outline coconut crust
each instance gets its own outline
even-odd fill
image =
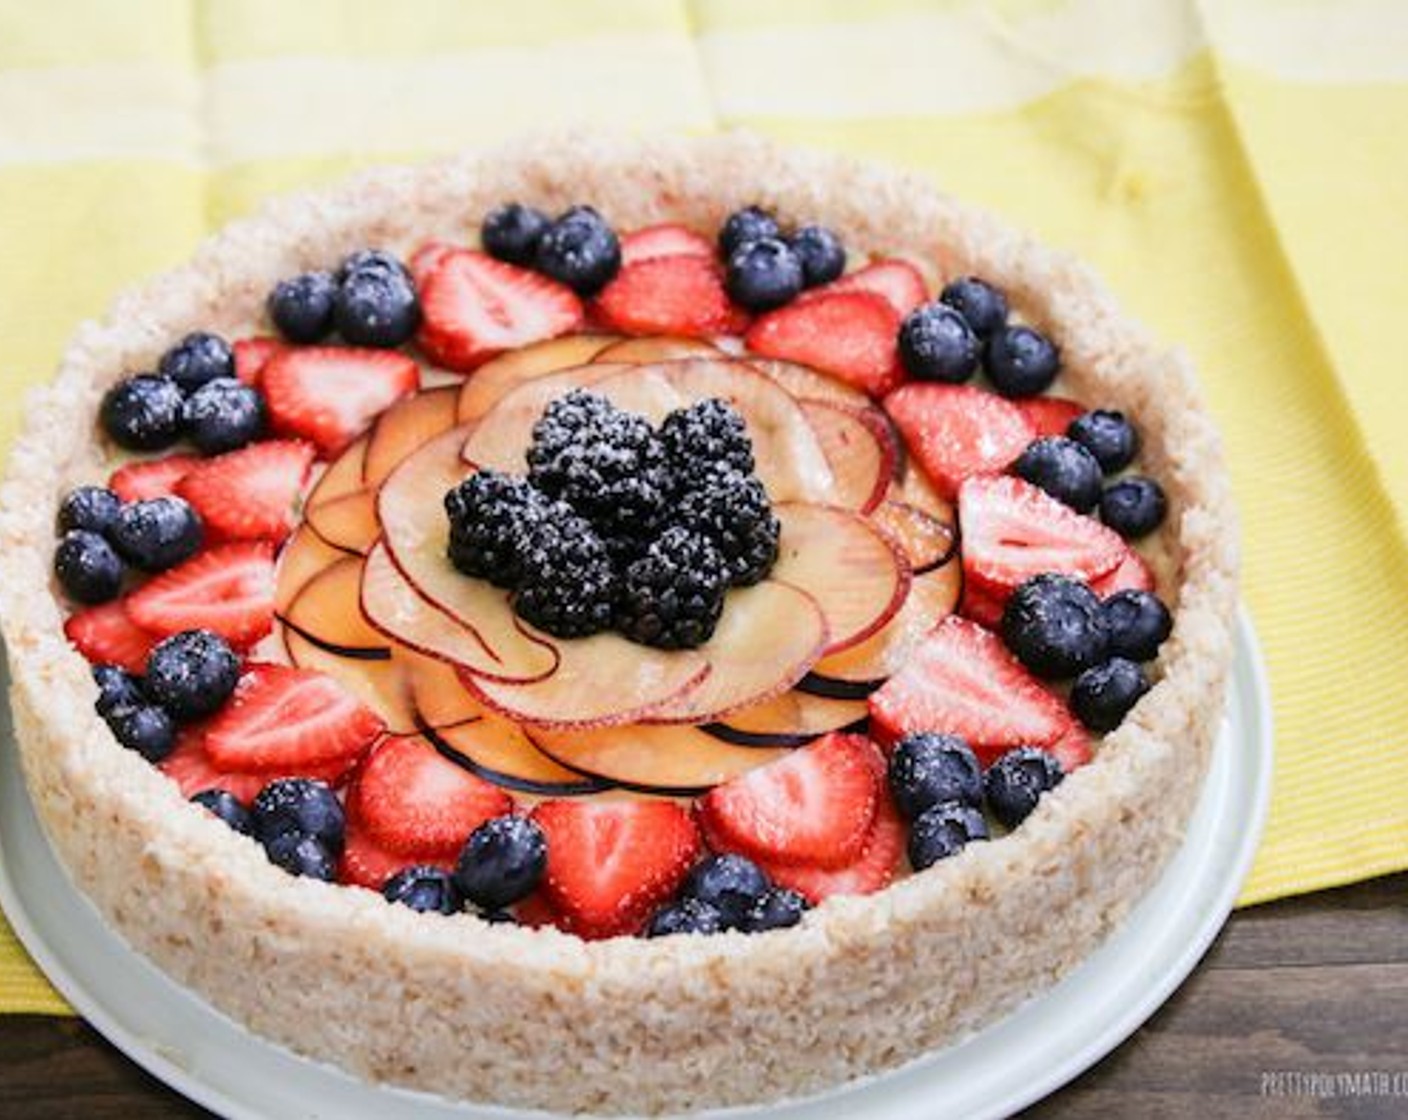
[[[0,497],[0,612],[11,664],[13,709],[26,780],[44,829],[74,879],[126,941],[252,1031],[365,1078],[476,1101],[572,1112],[672,1112],[797,1097],[896,1066],[983,1028],[1056,981],[1100,944],[1153,883],[1180,840],[1207,767],[1231,659],[1237,564],[1236,527],[1218,440],[1183,357],[1159,348],[1125,317],[1085,267],[944,196],[922,179],[839,158],[788,150],[752,136],[630,138],[574,131],[429,165],[369,171],[331,189],[277,200],[206,241],[190,263],[121,296],[106,319],[80,328],[52,385],[32,391]],[[149,368],[172,340],[193,329],[252,331],[274,281],[369,244],[406,252],[430,236],[464,242],[485,210],[512,198],[553,210],[588,200],[622,229],[670,219],[713,230],[731,210],[753,202],[833,227],[854,255],[894,253],[918,262],[931,280],[972,272],[1003,286],[1022,315],[1050,332],[1064,350],[1063,391],[1137,416],[1144,439],[1143,466],[1165,486],[1173,514],[1155,548],[1162,592],[1176,589],[1175,628],[1156,665],[1157,683],[1116,732],[1011,835],[967,850],[874,896],[831,899],[787,932],[586,942],[556,931],[489,925],[472,915],[425,917],[362,890],[291,878],[208,813],[186,804],[173,783],[115,740],[91,707],[96,694],[85,661],[66,643],[50,573],[56,506],[66,488],[107,474],[93,422],[103,390],[126,373]]]

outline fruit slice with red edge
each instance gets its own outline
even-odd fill
[[[299,527],[280,550],[277,558],[274,608],[276,615],[285,612],[310,579],[336,562],[350,556],[346,551],[329,545],[306,525]]]
[[[204,747],[214,765],[227,770],[264,770],[322,765],[359,758],[384,730],[384,721],[328,675],[289,666],[261,663],[247,665],[231,698],[205,726]]]
[[[376,513],[376,490],[365,488],[324,502],[305,511],[306,524],[328,544],[343,551],[364,556],[381,533]]]
[[[1000,627],[1005,605],[1005,596],[987,589],[975,580],[965,580],[958,607],[958,614],[996,632]]]
[[[444,253],[420,285],[420,297],[423,319],[417,338],[418,345],[439,367],[469,373],[497,354],[570,332],[581,326],[584,314],[581,302],[570,288],[535,272],[496,259],[480,252],[463,249]]]
[[[846,291],[797,302],[768,313],[755,320],[745,336],[746,347],[756,354],[801,363],[835,376],[879,399],[901,383],[903,375],[898,358],[896,340],[901,318],[885,297],[866,291]]]
[[[272,546],[265,542],[239,542],[204,550],[179,565],[154,577],[127,596],[126,609],[133,621],[147,631],[163,637],[188,629],[208,629],[222,636],[234,647],[249,646],[271,631],[274,616],[275,570]]]
[[[701,730],[725,741],[748,747],[798,747],[832,731],[851,730],[868,717],[868,707],[864,699],[838,699],[813,695],[794,688],[770,700],[731,713],[724,721],[705,724]]]
[[[874,749],[864,736],[836,733],[787,754],[784,758],[716,787],[698,802],[698,814],[707,832],[727,850],[778,863],[801,863],[823,867],[843,867],[858,855],[870,830],[882,788],[868,754]]]
[[[1024,416],[1033,429],[1037,437],[1054,436],[1065,436],[1070,423],[1087,411],[1084,405],[1068,398],[1049,396],[1038,396],[1018,399],[1011,401]]]
[[[127,463],[113,472],[106,485],[124,502],[134,502],[165,496],[175,496],[178,482],[203,460],[194,456],[170,455],[158,459],[136,460]]]
[[[456,405],[459,392],[458,386],[443,386],[424,391],[398,402],[378,417],[371,431],[363,465],[362,478],[364,486],[375,489],[397,465],[426,442],[455,426]]]
[[[135,674],[145,674],[147,655],[161,637],[140,627],[131,619],[122,601],[114,601],[78,611],[67,618],[63,628],[66,639],[92,664],[115,664]]]
[[[378,657],[340,655],[312,642],[295,630],[283,627],[282,638],[289,661],[300,668],[322,674],[334,680],[348,694],[377,714],[390,732],[398,734],[412,733],[417,728],[414,708],[404,665],[385,651],[386,655]]]
[[[420,853],[410,856],[392,850],[380,844],[365,826],[350,818],[346,827],[344,847],[338,866],[338,881],[344,884],[362,887],[380,892],[388,879],[409,866],[434,866],[446,871],[453,871],[457,862],[455,856]]]
[[[275,355],[283,353],[291,349],[289,344],[277,338],[266,336],[257,336],[234,341],[232,347],[236,376],[242,383],[256,387],[260,385],[264,368]]]
[[[396,351],[346,347],[322,346],[296,348],[274,356],[263,369],[262,386],[274,432],[310,440],[325,458],[339,454],[367,430],[375,418],[400,399],[416,391],[419,383],[419,370],[413,359]]]
[[[642,261],[669,256],[691,256],[713,261],[716,257],[714,244],[703,235],[682,225],[671,223],[661,223],[629,232],[621,240],[621,256],[623,269]]]
[[[567,729],[529,728],[529,735],[542,752],[573,771],[603,779],[627,788],[679,796],[702,794],[714,786],[786,756],[786,749],[753,748],[728,744],[691,725],[635,724],[601,729]]]
[[[939,567],[953,559],[958,547],[956,527],[952,519],[944,521],[905,502],[886,500],[871,515],[872,522],[896,544],[909,562],[913,573],[917,576]]]
[[[776,383],[800,403],[816,401],[865,409],[871,408],[870,398],[866,392],[833,377],[796,362],[745,355],[740,360]]]
[[[187,799],[204,790],[224,789],[247,806],[267,784],[280,778],[299,777],[321,780],[336,788],[342,785],[357,762],[357,758],[331,760],[325,764],[276,767],[260,771],[223,770],[213,762],[205,749],[203,725],[196,725],[184,729],[179,736],[176,749],[157,767],[175,782]]]
[[[805,503],[777,503],[773,510],[781,525],[778,556],[769,578],[796,587],[810,595],[819,607],[825,623],[826,639],[822,656],[855,646],[881,628],[899,609],[908,593],[911,577],[909,563],[892,541],[861,515],[842,509]]]
[[[560,800],[547,801],[534,808],[531,817],[545,833],[548,852],[546,874],[540,891],[563,929],[591,939],[636,933],[653,910],[676,892],[701,848],[698,831],[688,812],[672,802],[655,800]]]
[[[1099,522],[1076,512],[1032,484],[1013,476],[969,479],[960,490],[958,509],[965,577],[978,582],[1005,600],[1005,596],[1033,575],[1053,572],[1093,581],[1115,569],[1129,552],[1121,536]]]
[[[593,312],[597,322],[626,334],[647,336],[660,335],[707,338],[723,334],[740,333],[747,323],[747,315],[731,303],[724,288],[721,268],[713,259],[691,255],[659,256],[625,265],[594,299]]]
[[[339,454],[323,471],[308,494],[305,504],[305,517],[321,506],[364,489],[363,473],[370,436],[365,436],[355,441]]]
[[[194,467],[176,485],[176,492],[196,509],[208,533],[218,539],[283,541],[295,527],[299,499],[315,454],[312,444],[295,440],[262,441],[209,459]]]
[[[1036,436],[1034,430],[1017,406],[994,394],[971,386],[911,382],[887,396],[883,405],[900,433],[911,457],[926,473],[943,499],[954,500],[963,481],[978,475],[999,474],[1006,470]]]
[[[442,240],[433,240],[420,245],[407,262],[407,267],[418,289],[424,285],[431,275],[447,257],[462,250],[462,247]]]
[[[609,783],[565,767],[541,750],[520,725],[487,712],[476,720],[447,727],[424,729],[425,736],[447,759],[488,781],[516,792],[540,796],[574,796],[609,788]]]
[[[1091,589],[1102,599],[1123,590],[1134,590],[1155,591],[1156,580],[1153,570],[1138,552],[1127,546],[1125,554],[1118,564],[1107,573],[1091,581]]]
[[[479,720],[490,713],[464,687],[453,665],[441,660],[398,647],[394,655],[403,666],[418,722],[429,728],[443,728]]]
[[[875,294],[885,299],[900,320],[927,300],[927,285],[921,273],[912,263],[896,258],[888,258],[876,261],[828,283],[806,291],[799,296],[796,303],[803,304],[825,298],[836,293],[863,292]]]
[[[828,402],[803,400],[799,403],[822,447],[834,478],[833,504],[864,513],[872,512],[883,499],[890,486],[897,463],[898,452],[887,422],[872,409],[852,409]]]
[[[969,620],[953,617],[936,627],[912,654],[906,665],[870,697],[871,734],[887,748],[909,733],[934,731],[958,735],[967,741],[985,767],[1000,755],[1015,746],[1052,744],[1070,731],[1073,722],[1060,700],[1040,684],[1009,652],[996,635]]]
[[[334,562],[309,580],[280,617],[285,625],[294,629],[310,641],[339,656],[356,658],[385,659],[391,655],[385,636],[369,624],[362,614],[360,603],[363,562],[359,557],[345,557]]]
[[[513,811],[512,798],[503,790],[447,760],[421,735],[388,737],[382,740],[364,762],[348,802],[354,815],[373,840],[390,850],[414,856],[433,853],[446,856],[457,854],[475,828],[486,821]]]
[[[717,347],[704,339],[671,337],[637,337],[618,340],[601,350],[592,360],[594,364],[614,363],[621,364],[643,364],[719,356],[720,352]]]
[[[953,502],[941,496],[924,471],[915,464],[908,461],[907,453],[902,448],[896,477],[887,496],[888,500],[903,502],[951,526],[956,526],[957,520]]]
[[[527,469],[524,456],[531,442],[532,429],[550,403],[577,388],[592,388],[598,382],[619,372],[630,370],[632,366],[616,363],[602,363],[569,368],[543,374],[517,385],[506,393],[474,425],[460,429],[465,433],[462,457],[467,464],[521,475]]]
[[[587,364],[616,341],[615,336],[596,334],[573,334],[536,343],[501,355],[480,366],[460,387],[456,408],[456,423],[463,424],[478,419],[493,407],[507,392],[521,384],[543,375]]]

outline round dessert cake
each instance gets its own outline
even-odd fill
[[[373,1080],[476,1101],[575,1112],[673,1112],[809,1095],[950,1045],[1045,989],[1096,948],[1151,885],[1182,837],[1220,719],[1235,607],[1236,532],[1217,438],[1182,358],[1154,347],[1082,268],[904,175],[741,137],[645,140],[574,133],[427,166],[370,171],[332,189],[277,201],[208,241],[189,264],[133,291],[77,334],[55,382],[33,393],[2,494],[3,618],[19,747],[32,801],[61,860],[114,929],[161,968],[258,1034]]]

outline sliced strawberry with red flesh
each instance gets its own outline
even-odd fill
[[[1070,422],[1087,412],[1085,406],[1076,401],[1060,397],[1038,396],[1018,399],[1009,402],[1020,411],[1034,430],[1036,437],[1065,436]]]
[[[707,237],[682,225],[667,223],[643,228],[625,235],[621,241],[622,269],[645,260],[676,255],[699,257],[712,261],[716,259],[715,246]]]
[[[237,340],[232,344],[236,376],[243,383],[257,387],[261,382],[263,369],[273,357],[290,349],[290,345],[280,339],[268,336],[257,336],[249,338]]]
[[[305,768],[357,760],[385,729],[383,720],[330,677],[316,672],[275,664],[248,664],[229,702],[207,723],[205,748],[215,766],[228,770],[277,770],[303,774]]]
[[[189,798],[206,789],[225,789],[247,806],[270,781],[286,777],[302,777],[322,780],[335,787],[343,784],[354,762],[336,760],[322,765],[257,771],[229,771],[217,767],[207,753],[204,743],[204,724],[183,729],[174,752],[159,765],[159,769],[178,784],[184,796]]]
[[[389,878],[410,866],[433,866],[452,872],[456,863],[456,855],[418,854],[411,856],[391,850],[379,843],[366,826],[349,817],[345,835],[345,844],[338,871],[338,880],[343,883],[380,891]]]
[[[1008,651],[997,636],[972,621],[951,616],[936,626],[913,653],[906,665],[869,698],[871,733],[887,748],[908,734],[928,732],[955,734],[966,739],[985,767],[1006,750],[1019,745],[1045,746],[1068,734],[1073,722],[1061,701],[1038,682]]]
[[[516,922],[521,926],[529,928],[540,928],[548,926],[558,926],[562,921],[539,890],[513,906]]]
[[[916,267],[904,260],[890,258],[877,261],[828,283],[802,293],[797,302],[806,303],[839,292],[869,292],[884,297],[901,320],[928,299],[927,288],[923,277]]]
[[[277,543],[286,538],[296,524],[297,504],[316,452],[312,444],[299,440],[275,440],[259,442],[199,463],[177,483],[176,492],[192,504],[212,536],[221,540],[265,540]]]
[[[270,632],[273,620],[276,582],[273,546],[266,542],[239,542],[202,551],[176,567],[156,576],[126,597],[127,613],[136,624],[161,638],[188,629],[209,629],[237,647],[247,647]]]
[[[263,369],[262,384],[273,430],[278,434],[311,440],[323,456],[331,459],[370,427],[373,419],[397,400],[414,392],[419,384],[419,369],[412,358],[392,350],[324,346],[294,348],[273,357]]]
[[[414,856],[432,854],[454,857],[478,825],[512,811],[513,801],[503,789],[491,784],[444,758],[434,747],[418,735],[386,738],[367,759],[358,779],[353,799],[356,815],[373,838],[387,849]]]
[[[448,255],[460,251],[461,247],[444,241],[432,240],[419,247],[410,258],[407,265],[417,289],[422,288],[428,278]]]
[[[123,601],[119,600],[84,609],[70,616],[64,623],[65,637],[93,664],[115,664],[135,674],[145,673],[147,655],[161,637],[141,627],[130,617]]]
[[[975,580],[965,580],[957,611],[963,616],[995,631],[999,629],[1005,605],[1005,597],[986,588]]]
[[[175,495],[177,483],[204,460],[194,456],[172,455],[158,459],[133,461],[114,471],[108,481],[108,488],[114,491],[123,502],[133,502]]]
[[[1078,513],[1030,483],[1015,477],[969,478],[960,489],[958,510],[965,578],[974,579],[1003,599],[1027,579],[1042,573],[1057,573],[1092,581],[1110,572],[1124,559],[1128,550],[1121,536],[1092,518]]]
[[[676,892],[701,848],[698,830],[689,813],[675,802],[656,800],[593,801],[560,799],[541,802],[530,814],[546,835],[548,859],[541,892],[559,927],[589,939],[636,933],[652,911]]]
[[[831,867],[842,867],[858,855],[873,819],[880,787],[867,759],[872,747],[864,736],[832,733],[781,759],[715,787],[699,803],[699,813],[709,832],[730,850],[769,861]]]
[[[943,498],[953,501],[962,482],[972,476],[1003,473],[1036,436],[1033,428],[1017,407],[999,396],[971,386],[911,382],[887,396],[883,405],[913,456]]]
[[[875,397],[883,396],[903,381],[896,343],[900,317],[885,297],[868,291],[847,291],[797,301],[759,317],[745,335],[745,343],[755,354],[797,362],[833,375]]]
[[[1133,590],[1154,591],[1156,587],[1156,580],[1152,569],[1139,553],[1126,545],[1126,553],[1119,563],[1109,572],[1091,582],[1091,589],[1102,599],[1123,590]]]
[[[583,305],[572,289],[537,273],[495,259],[472,249],[445,253],[423,283],[420,294],[423,319],[417,342],[429,357],[444,368],[468,372],[498,353],[570,332],[583,323]]]
[[[633,335],[665,335],[700,338],[742,332],[748,316],[729,302],[719,267],[711,259],[688,255],[660,256],[625,266],[595,299],[594,317],[610,328]]]
[[[883,889],[892,882],[906,846],[906,829],[903,821],[888,795],[882,795],[879,800],[874,820],[858,855],[849,863],[839,868],[829,869],[804,865],[790,865],[764,860],[759,860],[759,866],[775,884],[798,891],[814,906],[835,895],[865,895]]]
[[[1093,756],[1092,746],[1090,736],[1080,724],[1072,722],[1066,733],[1052,743],[1048,744],[1043,748],[1055,756],[1061,764],[1064,773],[1068,774],[1089,762]]]

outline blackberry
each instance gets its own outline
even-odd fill
[[[738,472],[725,464],[713,468],[696,479],[693,487],[679,497],[675,514],[676,523],[712,539],[728,562],[731,583],[737,586],[757,583],[767,575],[777,557],[780,525],[772,511],[765,488],[756,477]]]
[[[663,522],[674,486],[664,445],[646,418],[618,409],[603,397],[578,389],[550,404],[533,430],[532,444],[528,452],[529,481],[548,496],[563,500],[607,537],[649,539]]]
[[[660,437],[676,475],[685,481],[716,464],[724,464],[746,475],[753,472],[755,464],[752,445],[744,420],[734,408],[722,399],[710,398],[671,412],[660,424]]]
[[[618,578],[605,544],[590,524],[561,502],[549,504],[542,519],[529,531],[520,554],[521,576],[514,604],[519,615],[548,633],[561,638],[583,637],[599,632],[611,624]]]
[[[515,588],[521,578],[521,554],[529,532],[543,518],[548,502],[524,479],[489,470],[478,472],[446,493],[444,502],[450,525],[448,556],[456,568],[468,575],[487,579],[499,587]]]
[[[720,617],[729,580],[729,567],[723,555],[708,537],[678,526],[667,529],[648,549],[645,555],[628,565],[622,577],[616,619],[617,628],[631,641],[661,648],[693,648],[706,642],[712,635]]]

